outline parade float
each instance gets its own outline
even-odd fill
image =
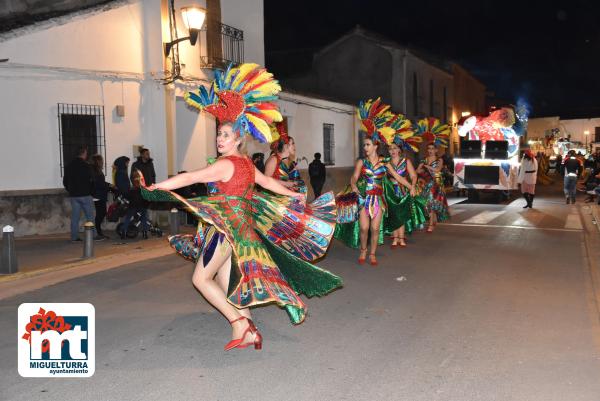
[[[503,107],[493,110],[487,117],[471,116],[461,121],[458,127],[458,132],[461,137],[460,157],[454,159],[454,187],[458,189],[467,189],[470,197],[476,196],[481,191],[496,191],[499,198],[503,195],[507,195],[508,191],[518,189],[517,177],[518,179],[520,134],[514,129],[518,122],[513,108]]]

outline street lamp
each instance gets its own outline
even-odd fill
[[[171,42],[164,43],[164,52],[166,58],[175,44],[188,39],[193,47],[197,41],[199,33],[204,23],[206,15],[206,9],[201,7],[193,6],[189,7],[184,7],[181,9],[182,17],[184,23],[189,32],[189,36],[177,39]]]
[[[588,151],[588,137],[590,132],[588,131],[590,130],[585,130],[584,132],[585,138],[585,142],[586,142],[585,146],[586,150],[586,154]]]

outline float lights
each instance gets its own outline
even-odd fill
[[[471,115],[471,112],[469,111],[465,111],[461,113],[461,117],[466,117]]]
[[[166,58],[171,51],[173,45],[182,41],[189,39],[191,45],[193,46],[196,44],[199,34],[199,32],[204,24],[206,16],[206,9],[201,7],[194,6],[184,7],[181,9],[182,19],[189,32],[189,36],[177,39],[171,42],[164,43],[164,53]]]

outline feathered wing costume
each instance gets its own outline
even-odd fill
[[[444,189],[442,173],[439,172],[432,175],[426,168],[422,173],[418,174],[420,188],[422,196],[426,198],[427,202],[427,213],[435,212],[438,222],[444,221],[450,219],[449,209]],[[418,122],[418,127],[417,134],[421,136],[426,141],[437,147],[448,147],[449,141],[450,129],[448,125],[442,124],[438,118],[429,117]],[[439,158],[428,165],[435,168],[441,163]],[[426,157],[420,163],[427,164]]]
[[[196,235],[178,235],[170,237],[170,243],[181,255],[193,261],[201,260],[205,266],[225,240],[230,243],[232,250],[230,283],[227,297],[229,302],[239,308],[275,302],[287,311],[293,324],[301,323],[306,315],[306,307],[299,294],[322,296],[342,285],[342,279],[308,262],[323,256],[329,245],[335,225],[336,211],[333,194],[326,194],[313,203],[306,206],[296,199],[254,192],[254,167],[247,157],[228,156],[234,166],[236,179],[226,183],[218,182],[213,185],[214,191],[210,196],[186,199],[170,191],[142,191],[147,200],[178,202],[200,219]],[[255,64],[243,64],[236,68],[229,67],[224,73],[216,72],[215,80],[208,91],[202,86],[198,92],[188,92],[184,97],[190,105],[214,115],[221,123],[232,123],[235,130],[242,135],[249,135],[262,142],[269,142],[273,140],[269,124],[282,118],[274,102],[281,88],[269,72]]]
[[[374,217],[379,213],[386,213],[388,207],[384,194],[384,179],[387,173],[385,165],[389,160],[381,158],[376,165],[372,165],[368,159],[362,159],[363,165],[360,178],[357,183],[359,194],[354,194],[349,186],[336,197],[336,204],[338,208],[337,223],[334,236],[348,246],[354,248],[358,248],[360,243],[360,231],[358,221],[360,210],[365,208],[370,216]],[[395,132],[389,125],[394,116],[389,110],[390,106],[382,103],[380,98],[359,103],[357,114],[361,122],[361,129],[365,134],[365,138],[371,139],[375,143],[386,143]],[[383,227],[379,236],[379,243],[383,244]]]
[[[427,219],[426,204],[426,199],[419,195],[411,196],[410,192],[404,187],[387,176],[384,182],[384,190],[386,201],[388,205],[388,212],[383,221],[383,229],[386,235],[392,235],[397,228],[404,226],[405,232],[410,233],[416,229],[423,228]],[[394,133],[388,138],[388,143],[393,143],[399,147],[402,151],[409,151],[418,152],[422,138],[416,135],[415,130],[412,123],[401,114],[397,114],[389,123],[389,126],[394,129]],[[390,159],[390,163],[398,175],[410,180],[407,167],[407,158],[401,158],[399,164],[395,165]]]

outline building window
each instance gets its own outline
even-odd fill
[[[594,141],[596,142],[600,142],[600,127],[595,127],[595,137]]]
[[[89,156],[96,154],[102,155],[105,162],[105,172],[106,170],[106,147],[104,123],[104,107],[95,105],[69,104],[58,103],[58,110],[59,142],[61,177],[64,173],[64,169],[69,162],[76,157],[78,148],[83,145],[87,146]]]
[[[414,118],[418,118],[419,114],[419,110],[418,103],[419,102],[418,95],[418,83],[417,76],[416,72],[414,73],[413,74],[413,102]]]
[[[429,88],[429,108],[430,114],[431,116],[435,116],[434,103],[434,83],[432,79],[431,79],[429,83],[430,83]]]
[[[448,121],[448,117],[447,108],[448,110],[447,103],[447,89],[444,85],[443,90],[443,123],[447,123]]]
[[[335,152],[334,129],[334,125],[325,123],[323,125],[323,153],[324,164],[329,165],[335,165]]]

